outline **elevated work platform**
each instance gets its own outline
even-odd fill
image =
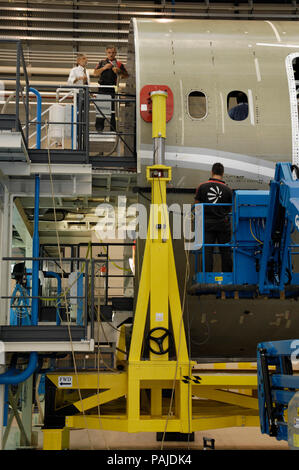
[[[26,162],[30,163],[30,158],[21,132],[0,131],[0,161]]]
[[[298,228],[299,169],[289,163],[276,163],[275,178],[270,182],[270,191],[244,190],[238,190],[234,192],[231,204],[219,204],[227,217],[231,217],[231,241],[224,244],[215,243],[211,244],[205,242],[205,209],[209,209],[210,203],[195,204],[195,215],[197,227],[197,240],[195,246],[195,273],[189,293],[193,295],[204,295],[215,294],[219,297],[252,299],[258,296],[266,296],[271,299],[290,298],[297,298],[299,293],[298,273],[296,269],[295,257],[298,253],[297,249],[298,245],[292,238],[293,231]],[[232,258],[232,267],[231,272],[205,272],[206,256],[212,257],[215,246],[219,249],[223,260],[225,254]]]
[[[30,161],[26,144],[22,132],[15,130],[13,126],[15,126],[14,116],[0,114],[0,163],[4,161],[20,162],[25,162],[29,163]]]
[[[76,351],[94,351],[94,339],[85,339],[86,335],[85,328],[80,326],[54,325],[45,324],[34,326],[0,326],[0,339],[4,344],[5,352],[29,352],[34,351],[38,352],[51,351]]]
[[[111,86],[111,94],[99,94],[99,86],[68,86],[46,85],[40,84],[37,89],[30,86],[30,78],[27,72],[21,41],[2,38],[0,44],[8,42],[15,45],[17,53],[16,58],[16,73],[15,80],[4,94],[5,102],[1,108],[0,121],[0,161],[36,163],[40,164],[47,163],[72,165],[76,164],[91,164],[93,168],[120,168],[131,171],[135,171],[137,157],[135,145],[135,112],[136,100],[134,95],[127,94],[118,87]],[[103,120],[103,129],[99,132],[95,132],[95,122],[96,116]],[[112,158],[103,159],[93,158],[101,155]],[[101,99],[94,98],[101,95]]]
[[[23,162],[29,164],[48,164],[50,158],[51,164],[68,165],[80,164],[84,165],[89,164],[94,168],[113,169],[120,169],[132,171],[136,172],[136,156],[132,155],[114,155],[107,155],[92,154],[86,149],[50,148],[50,156],[48,148],[28,148],[22,132],[7,129],[3,130],[0,126],[0,163],[5,162]],[[97,143],[115,143],[118,136],[114,133],[102,134],[89,134],[90,142]],[[9,118],[8,114],[3,116]]]

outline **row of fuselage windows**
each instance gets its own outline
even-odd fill
[[[243,92],[238,90],[234,90],[227,95],[227,112],[229,117],[233,120],[237,121],[241,121],[245,120],[248,116],[248,100],[247,95]],[[191,118],[196,119],[202,119],[206,117],[208,112],[207,99],[206,95],[200,91],[191,91],[188,96],[188,112]]]

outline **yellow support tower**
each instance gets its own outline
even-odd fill
[[[164,149],[166,134],[166,104],[167,94],[161,90],[151,93],[153,113],[154,161],[147,169],[147,179],[151,185],[152,195],[148,227],[128,361],[125,360],[125,329],[121,331],[117,363],[124,366],[124,370],[115,371],[67,373],[71,381],[74,395],[70,394],[70,389],[61,390],[58,373],[48,373],[47,377],[57,389],[55,408],[57,413],[61,413],[64,408],[73,412],[72,417],[66,413],[65,426],[69,428],[81,428],[100,429],[133,433],[140,432],[176,432],[188,434],[197,431],[235,426],[259,426],[258,401],[256,397],[257,379],[255,370],[210,370],[191,361],[188,353],[171,236],[166,201],[166,185],[171,179],[171,168],[164,164]],[[68,437],[64,430],[48,429],[44,431],[44,449],[63,448]],[[163,396],[163,390],[172,390],[171,398]],[[91,412],[101,405],[101,415]],[[146,360],[143,354],[144,345],[149,350]],[[76,390],[76,383],[82,392],[81,400]],[[145,334],[147,325],[150,333]]]
[[[159,163],[147,168],[147,180],[151,183],[152,195],[147,237],[144,254],[134,321],[128,365],[128,385],[127,410],[130,431],[136,430],[136,426],[140,418],[140,395],[141,383],[146,380],[150,385],[151,396],[152,430],[156,430],[156,419],[162,420],[162,390],[165,380],[172,382],[175,389],[175,402],[176,418],[180,421],[181,427],[180,431],[184,433],[190,433],[191,387],[183,381],[183,376],[190,376],[192,365],[189,360],[176,272],[166,201],[166,185],[171,179],[171,168]],[[161,161],[163,149],[159,151],[163,144],[161,140],[166,138],[166,102],[167,94],[161,90],[151,93],[153,114],[153,138],[159,140],[155,146],[157,153],[155,160]],[[141,360],[141,356],[148,309],[150,314],[150,330],[147,338],[150,351],[148,361]],[[169,361],[169,350],[173,346],[177,360]],[[170,331],[170,319],[171,317],[172,333]]]

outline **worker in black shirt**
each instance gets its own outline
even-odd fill
[[[111,96],[111,112],[110,130],[115,131],[115,102],[113,101],[115,97],[115,89],[110,86],[117,86],[117,80],[118,76],[125,78],[129,75],[125,67],[120,61],[116,60],[117,49],[113,46],[106,46],[106,59],[100,61],[96,67],[94,71],[94,75],[99,78],[98,82],[101,86],[99,89],[99,94],[103,94],[107,95],[108,100]],[[95,125],[97,131],[100,132],[104,129],[104,125],[105,117],[97,117]],[[107,85],[107,88],[104,86]]]
[[[223,182],[224,168],[221,163],[215,163],[212,167],[211,178],[207,181],[203,183],[197,188],[195,198],[195,203],[208,203],[216,206],[204,206],[204,219],[205,223],[204,228],[204,240],[205,244],[214,244],[216,243],[223,244],[231,242],[231,233],[230,222],[228,214],[231,210],[231,206],[220,206],[216,207],[217,204],[232,202],[232,190]],[[222,267],[222,272],[232,272],[232,260],[230,247],[219,247],[221,255]],[[213,272],[213,247],[205,247],[205,272]]]

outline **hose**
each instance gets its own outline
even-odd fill
[[[31,352],[30,355],[28,364],[26,369],[21,372],[17,372],[17,374],[15,369],[10,369],[4,373],[0,375],[0,384],[11,385],[15,385],[25,381],[37,370],[39,364],[38,363],[38,353],[36,352]]]

